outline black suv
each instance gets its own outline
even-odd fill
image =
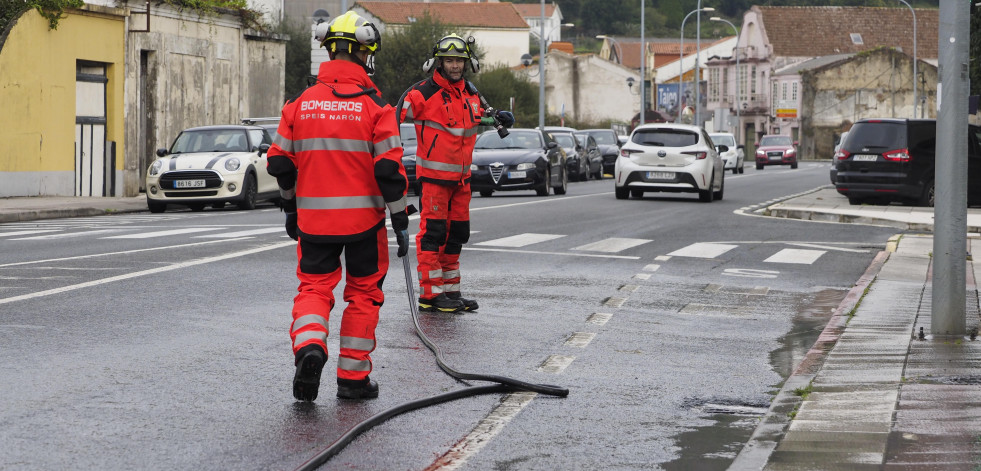
[[[868,202],[885,202],[898,201],[906,204],[932,207],[934,203],[935,177],[936,119],[890,119],[863,119],[854,124],[835,156],[837,167],[836,191],[847,197],[852,205]],[[969,124],[968,161],[968,205],[979,205],[981,201],[981,127]]]

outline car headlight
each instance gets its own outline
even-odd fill
[[[164,163],[160,160],[155,160],[152,164],[149,170],[149,175],[151,176],[155,176],[159,174]]]
[[[521,163],[516,166],[516,170],[527,170],[535,168],[535,164],[533,163],[528,162],[524,163]]]
[[[240,168],[241,164],[240,159],[233,157],[226,160],[224,166],[226,170],[232,172],[236,171]]]
[[[472,171],[477,171],[479,168],[477,164],[471,164],[470,169]]]

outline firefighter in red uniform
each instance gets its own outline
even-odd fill
[[[400,104],[400,122],[414,122],[418,141],[416,179],[421,182],[420,209],[420,229],[416,237],[416,249],[420,287],[419,310],[423,312],[452,312],[477,310],[479,303],[461,296],[459,260],[462,247],[468,240],[470,232],[469,207],[471,197],[470,170],[474,145],[484,112],[476,87],[463,79],[467,67],[476,72],[478,68],[473,52],[473,40],[466,41],[456,34],[439,39],[425,67],[436,67],[432,77],[407,90]],[[511,112],[496,112],[496,118],[507,128],[514,122]]]
[[[408,251],[407,179],[401,162],[402,152],[394,108],[384,102],[368,74],[373,72],[373,55],[381,44],[376,27],[351,11],[317,29],[317,37],[328,50],[331,61],[321,64],[316,83],[284,105],[280,124],[268,157],[268,172],[277,178],[287,214],[286,232],[299,242],[297,248],[299,285],[292,312],[291,337],[296,369],[292,389],[296,400],[312,401],[317,397],[321,372],[327,358],[328,319],[335,302],[333,291],[342,275],[340,256],[343,252],[347,271],[343,299],[348,303],[340,324],[340,348],[337,365],[337,397],[352,399],[377,398],[379,385],[368,377],[372,369],[370,354],[376,347],[375,331],[384,297],[381,286],[389,266],[388,240],[385,224],[385,207],[389,209],[401,256]]]

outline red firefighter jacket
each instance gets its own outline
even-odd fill
[[[288,200],[295,194],[299,236],[317,242],[343,242],[361,239],[372,234],[384,225],[386,204],[392,213],[405,210],[407,181],[404,168],[401,162],[402,148],[394,108],[383,101],[374,84],[359,65],[342,59],[321,63],[317,82],[284,105],[278,130],[268,154],[267,171],[277,178],[284,198]]]
[[[447,185],[456,185],[469,179],[474,145],[483,110],[478,95],[466,87],[466,80],[450,83],[437,70],[431,78],[419,83],[408,91],[402,103],[400,122],[414,122],[418,141],[416,171],[418,180]]]

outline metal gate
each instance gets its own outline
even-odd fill
[[[105,64],[79,61],[76,67],[76,114],[74,170],[74,195],[79,196],[113,196],[115,192],[115,146],[107,145],[106,136],[106,94],[107,80]]]

